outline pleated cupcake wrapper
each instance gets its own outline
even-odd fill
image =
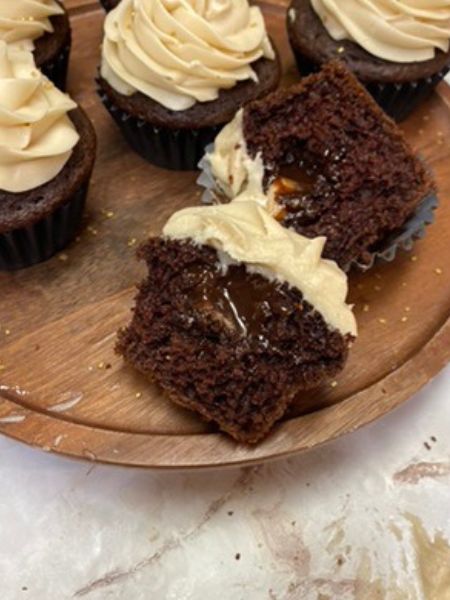
[[[426,98],[430,96],[435,87],[439,84],[449,71],[450,67],[446,67],[442,70],[430,77],[410,82],[400,83],[374,83],[366,84],[366,88],[377,102],[390,117],[399,122],[407,118]]]
[[[405,222],[403,226],[387,237],[378,245],[377,249],[368,252],[364,260],[354,260],[343,269],[348,272],[352,269],[365,272],[376,264],[386,262],[392,262],[400,250],[410,251],[415,241],[424,237],[426,230],[426,226],[434,222],[434,212],[438,205],[438,197],[434,194],[430,194],[418,205],[413,213]],[[214,150],[214,145],[212,144],[206,148],[206,152],[200,161],[198,166],[201,171],[196,183],[204,188],[201,199],[202,203],[208,205],[221,203],[227,196],[218,184],[212,172],[210,163],[206,155]]]
[[[89,184],[88,180],[69,200],[48,216],[28,227],[19,228],[6,233],[0,234],[0,270],[16,270],[36,264],[48,259],[69,244],[75,236],[80,226]]]
[[[99,89],[98,93],[104,105],[110,113],[130,146],[136,152],[147,161],[159,167],[176,170],[196,170],[199,161],[205,151],[205,147],[214,140],[221,126],[217,126],[194,129],[174,129],[155,126],[138,118],[131,116],[115,105],[103,91]]]
[[[415,109],[421,103],[430,95],[434,89],[446,75],[450,71],[450,67],[448,65],[432,76],[409,82],[399,83],[392,83],[372,82],[368,83],[362,82],[375,100],[390,117],[399,122],[407,118]],[[306,76],[319,70],[319,66],[293,49],[298,69],[302,76]]]
[[[53,82],[60,90],[65,91],[66,87],[68,67],[70,55],[71,46],[69,42],[54,60],[50,62],[46,62],[41,66],[41,70],[45,76]]]

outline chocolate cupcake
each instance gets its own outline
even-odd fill
[[[287,24],[290,42],[301,74],[306,75],[319,69],[324,63],[337,57],[344,61],[387,113],[397,120],[403,120],[427,97],[449,70],[450,60],[449,42],[450,38],[450,4],[435,0],[420,4],[412,0],[396,2],[354,0],[343,2],[335,0],[292,0],[288,11]]]
[[[149,240],[139,251],[139,257],[146,261],[149,275],[140,285],[131,324],[120,332],[116,350],[127,362],[163,388],[171,400],[198,413],[241,442],[255,443],[265,436],[284,413],[294,396],[335,376],[344,366],[350,344],[356,334],[356,323],[350,306],[346,304],[347,278],[333,262],[321,259],[324,238],[309,240],[284,228],[263,209],[252,201],[218,206],[189,208],[174,214],[165,226],[162,237]]]
[[[182,3],[175,5],[168,0],[124,0],[106,17],[99,88],[100,96],[132,148],[150,162],[169,169],[195,169],[207,144],[211,142],[222,126],[230,120],[239,107],[256,98],[262,97],[277,87],[280,77],[280,65],[276,54],[267,36],[263,17],[258,7],[250,7],[246,0],[227,0],[219,5]]]
[[[95,133],[87,116],[71,99],[55,87],[35,66],[32,53],[0,42],[0,160],[0,269],[7,270],[22,268],[47,259],[70,242],[79,227],[95,156],[96,142]]]
[[[383,112],[347,68],[340,62],[329,63],[320,73],[304,78],[300,84],[277,92],[262,100],[251,103],[237,114],[234,120],[222,130],[205,159],[222,200],[254,200],[265,206],[284,225],[310,238],[325,236],[327,240],[324,252],[325,257],[334,260],[346,271],[354,264],[364,267],[373,263],[373,256],[389,249],[399,240],[405,245],[405,227],[408,231],[408,239],[419,235],[429,217],[430,205],[425,216],[421,206],[434,195],[434,184],[423,162],[415,156],[398,127]]]
[[[61,2],[54,0],[12,0],[8,2],[0,2],[0,39],[10,44],[20,48],[34,51],[35,63],[38,68],[61,89],[65,89],[71,42],[71,32],[68,14]]]

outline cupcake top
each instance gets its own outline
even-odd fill
[[[217,250],[219,257],[224,268],[235,262],[244,263],[248,271],[258,273],[269,279],[285,282],[298,289],[304,297],[322,316],[328,325],[342,333],[356,335],[356,322],[350,305],[346,304],[348,288],[347,277],[333,261],[322,259],[322,252],[326,239],[322,237],[309,239],[283,227],[255,202],[248,201],[207,207],[194,207],[185,209],[173,214],[163,229],[164,235],[172,239],[189,239],[198,244],[210,246]]]
[[[263,57],[274,59],[275,55],[268,38],[263,17],[259,8],[248,4],[247,0],[123,0],[106,18],[102,57],[101,75],[115,90],[124,95],[131,95],[138,91],[173,111],[187,110],[197,102],[207,102],[217,99],[220,90],[229,89],[242,80],[258,80],[251,64]]]
[[[60,4],[54,0],[4,0],[0,2],[0,39],[10,44],[16,43],[20,43],[23,48],[33,49],[33,41],[47,33],[53,32],[53,27],[50,20],[52,16],[63,14],[64,11]]]
[[[73,149],[79,140],[79,136],[67,113],[76,108],[76,104],[65,94],[60,91],[36,68],[32,53],[0,41],[0,190],[16,193],[28,191],[52,180],[62,169],[70,157]]]
[[[357,43],[372,55],[387,61],[402,63],[420,62],[432,59],[437,49],[448,53],[450,37],[450,0],[344,0],[311,0],[312,5],[331,37],[338,41],[347,39]]]

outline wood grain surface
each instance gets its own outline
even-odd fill
[[[411,253],[403,253],[394,263],[373,268],[367,275],[351,275],[351,301],[355,303],[360,332],[346,368],[336,382],[298,398],[286,418],[265,441],[253,449],[236,444],[193,415],[167,402],[158,388],[124,366],[113,350],[116,329],[128,321],[136,283],[143,275],[143,267],[134,260],[135,247],[149,235],[158,234],[169,215],[179,208],[199,202],[200,190],[195,186],[196,173],[171,173],[149,165],[130,150],[96,96],[94,79],[99,62],[103,12],[94,0],[70,0],[65,3],[72,15],[73,44],[68,91],[89,113],[99,136],[99,150],[83,229],[78,240],[58,256],[43,264],[14,274],[0,273],[0,432],[39,447],[68,455],[118,464],[173,468],[200,467],[249,463],[304,450],[352,430],[383,415],[411,396],[450,360],[450,175],[447,167],[450,156],[450,94],[446,84],[403,126],[409,139],[434,170],[439,186],[440,206],[424,240],[416,243]],[[297,79],[284,28],[285,10],[281,1],[261,4],[270,30],[283,56],[286,83]]]

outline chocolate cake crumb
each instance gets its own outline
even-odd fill
[[[336,260],[344,270],[355,260],[362,261],[391,233],[403,225],[421,201],[435,191],[434,184],[423,163],[415,157],[398,127],[382,111],[368,93],[342,63],[336,61],[329,64],[319,73],[303,79],[298,85],[278,91],[263,99],[249,104],[244,111],[244,134],[249,154],[254,157],[261,152],[266,169],[266,185],[283,175],[283,169],[301,169],[300,177],[309,177],[308,189],[285,194],[277,197],[283,208],[282,223],[308,237],[327,236],[324,257]]]
[[[253,443],[265,436],[276,421],[281,418],[295,394],[304,389],[316,386],[326,378],[331,378],[341,370],[346,361],[350,337],[328,327],[322,316],[305,301],[299,291],[285,284],[270,281],[258,274],[248,273],[244,265],[231,265],[224,275],[215,249],[185,241],[152,238],[138,250],[138,256],[147,262],[149,274],[139,287],[131,324],[119,332],[116,350],[127,362],[163,388],[174,402],[196,411],[241,442]]]

